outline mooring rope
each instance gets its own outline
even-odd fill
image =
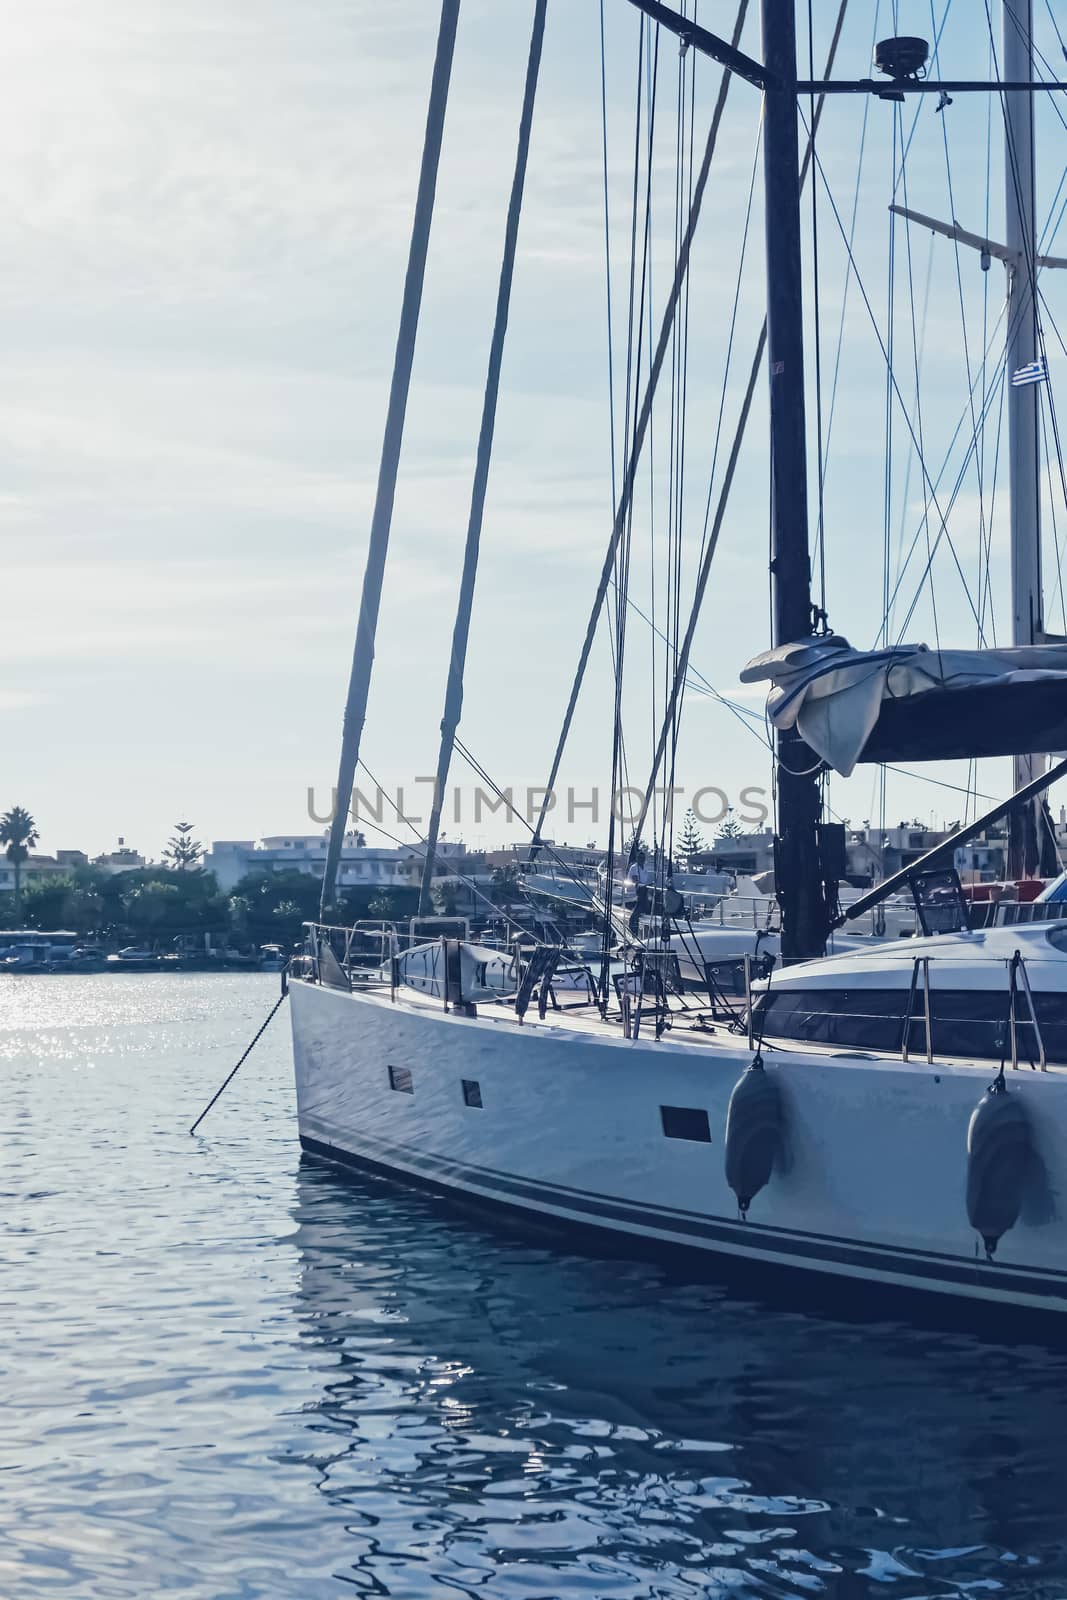
[[[275,1015],[288,996],[288,986],[285,980],[286,974],[283,974],[283,987],[282,992],[253,1038],[227,1077],[200,1114],[189,1130],[190,1136],[194,1135],[200,1124],[221,1097],[264,1033]]]

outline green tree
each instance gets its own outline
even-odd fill
[[[65,926],[62,915],[65,901],[74,888],[73,881],[67,876],[59,874],[36,875],[28,881],[21,895],[20,917],[22,926],[39,929],[57,929]]]
[[[12,864],[14,871],[14,919],[17,926],[21,915],[22,903],[21,875],[23,866],[29,857],[30,850],[38,841],[39,837],[35,821],[29,812],[19,806],[14,806],[0,818],[0,843],[4,844],[6,857]]]
[[[385,921],[393,920],[396,916],[396,906],[393,896],[387,892],[378,894],[368,902],[367,909],[368,916]]]
[[[103,900],[91,883],[81,884],[73,874],[51,874],[37,877],[27,884],[23,897],[22,913],[26,926],[43,930],[67,929],[83,934],[97,931],[105,922],[105,908]]]
[[[732,815],[732,807],[719,827],[716,835],[717,839],[734,839],[742,836],[743,830],[740,824]]]
[[[174,825],[175,831],[163,853],[163,857],[175,871],[181,872],[196,870],[203,855],[203,845],[192,837],[193,825],[187,822],[179,822]]]
[[[249,921],[252,909],[251,901],[246,895],[236,894],[230,897],[227,903],[227,917],[231,933],[239,944],[249,943]]]
[[[205,933],[226,934],[230,926],[225,897],[219,894],[214,874],[200,870],[175,872],[157,865],[118,873],[100,873],[93,886],[103,902],[102,929],[120,936],[127,933],[137,937],[152,929],[146,921],[148,905],[154,900],[167,910],[154,931],[174,935],[201,936]],[[142,906],[134,897],[140,889],[153,889]],[[169,891],[161,900],[154,892],[157,888]],[[86,869],[78,869],[79,882],[85,875]]]
[[[455,883],[449,878],[434,880],[431,886],[431,897],[436,915],[449,917],[456,915],[457,897],[457,891]]]
[[[303,923],[308,920],[301,905],[292,899],[285,899],[276,904],[272,911],[273,926],[271,939],[265,942],[281,942],[289,948],[298,943],[301,938]]]
[[[679,865],[689,867],[693,857],[706,849],[706,843],[698,828],[694,812],[690,808],[686,813],[682,831],[676,847],[676,857]]]
[[[302,922],[318,920],[320,885],[318,877],[292,869],[286,869],[278,872],[258,871],[245,875],[234,887],[230,902],[239,899],[245,902],[245,915],[249,940],[256,944],[277,942],[291,934],[291,943],[300,939]],[[279,916],[275,914],[283,905],[287,909]],[[343,907],[338,907],[338,918],[344,915]]]
[[[104,903],[100,895],[91,887],[82,887],[75,883],[64,903],[62,925],[81,934],[97,933],[103,925],[104,917]]]
[[[156,881],[148,881],[133,888],[124,898],[124,910],[128,925],[142,935],[149,937],[157,937],[180,926],[183,907],[181,893],[177,885]]]

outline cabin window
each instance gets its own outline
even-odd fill
[[[462,1079],[462,1087],[463,1099],[466,1106],[473,1108],[482,1108],[483,1104],[480,1085],[477,1080]]]
[[[412,1074],[409,1068],[399,1066],[389,1065],[388,1069],[390,1089],[396,1091],[410,1094],[414,1094]]]
[[[661,1105],[660,1109],[663,1132],[666,1137],[701,1142],[711,1142],[711,1135],[708,1113],[703,1109]]]

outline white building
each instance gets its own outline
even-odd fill
[[[145,857],[134,848],[126,845],[124,837],[119,836],[115,850],[93,857],[93,865],[108,872],[115,873],[143,869],[148,864]]]
[[[70,874],[73,868],[88,865],[88,856],[80,850],[60,849],[54,856],[31,853],[21,867],[21,879],[24,890],[30,881],[44,877]],[[0,846],[0,894],[14,894],[15,867],[7,858],[4,850]]]
[[[321,879],[327,851],[326,834],[309,836],[291,835],[265,837],[259,840],[214,841],[205,855],[202,866],[215,874],[220,890],[228,893],[247,873],[297,870]],[[341,888],[391,889],[418,887],[421,871],[421,852],[402,848],[389,848],[356,844],[354,834],[346,835],[337,881]]]

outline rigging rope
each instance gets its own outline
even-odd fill
[[[1064,602],[1064,595],[1061,540],[1057,518],[1055,498],[1050,495],[1049,502],[1053,533],[1054,546],[1056,554],[1057,589],[1059,597],[1062,623],[1065,637],[1067,635],[1067,609]],[[1044,451],[1046,460],[1050,459],[1048,433],[1045,409],[1041,407],[1040,418]]]
[[[913,425],[888,359],[888,353],[852,249],[824,169],[816,153],[814,159],[838,229],[848,254],[852,259],[857,283],[883,359],[886,363],[894,395],[914,443],[919,445]],[[920,464],[940,526],[931,554],[935,554],[942,537],[947,542],[973,614],[978,622],[978,615],[953,541],[950,534],[925,463],[920,460]]]
[[[425,861],[424,840],[415,825],[400,809],[399,805],[384,789],[361,756],[358,765],[367,776],[379,795],[387,799],[397,817],[413,834],[417,842],[415,846],[408,845],[376,821],[361,819],[363,826],[387,839],[398,848],[409,850],[418,861]],[[457,879],[466,886],[474,898],[481,900],[502,920],[521,932],[527,932],[525,928],[507,913],[469,877],[453,868],[448,875]]]
[[[895,347],[895,261],[897,216],[891,208],[888,221],[886,345],[886,376],[884,401],[885,453],[883,522],[883,617],[880,642],[883,647],[887,644],[890,613],[889,590],[890,556],[890,532],[892,516],[893,400],[891,381]],[[883,834],[886,826],[887,787],[885,765],[879,767],[878,786],[878,810],[879,828]],[[892,168],[895,183],[897,152],[901,120],[898,105],[894,105],[892,116]]]
[[[618,507],[601,574],[586,630],[569,699],[546,786],[546,796],[534,830],[530,859],[534,859],[539,848],[549,797],[553,793],[604,600],[611,582],[617,549],[630,512],[636,475],[658,381],[679,301],[681,287],[687,273],[692,242],[699,216],[732,74],[724,69],[699,175],[696,183],[682,250],[677,261],[671,290],[666,305],[651,369],[637,422]],[[738,43],[749,0],[740,0],[732,44]]]
[[[653,798],[669,732],[680,712],[681,696],[687,673],[690,652],[723,522],[766,343],[767,324],[764,317],[716,509],[715,520],[703,554],[685,635],[680,648],[668,706],[653,758],[651,770],[637,824],[639,832]],[[800,182],[803,187],[815,149],[815,140],[825,99],[824,95],[819,98],[800,171]],[[829,50],[825,75],[831,72],[849,0],[841,0],[836,23]]]
[[[893,643],[898,644],[903,640],[922,594],[938,544],[939,539],[934,542],[918,580],[914,594],[903,621],[897,630]],[[943,515],[946,520],[951,513],[962,490],[971,456],[974,452],[976,442],[972,437],[960,467]],[[989,392],[989,407],[998,393],[1002,393],[1006,380],[1005,364],[1002,357],[998,367],[998,386]],[[909,556],[904,564],[905,570],[922,532],[921,524],[913,538]],[[978,615],[975,611],[969,588],[964,580],[964,585],[972,610],[978,620]],[[903,577],[903,572],[890,600],[894,601]],[[979,642],[983,647],[985,643],[984,629],[979,634]],[[965,418],[961,417],[957,430],[957,435]],[[979,419],[981,423],[988,412],[983,412]],[[935,487],[940,481],[940,474]]]
[[[830,448],[834,420],[849,291],[852,278],[852,261],[850,256],[846,263],[846,272],[839,321],[829,408],[826,431],[824,471],[828,471]],[[849,228],[849,243],[851,247],[854,242],[872,96],[863,96],[863,112],[851,217]],[[871,42],[871,55],[878,36],[881,4],[879,0],[875,10]]]
[[[820,590],[820,608],[825,619],[827,604],[825,541],[825,471],[822,398],[822,352],[817,185],[811,184],[811,209],[814,349],[815,357],[814,385],[816,406],[816,475],[817,497],[816,542]],[[808,0],[808,55],[810,76],[814,81],[814,33],[813,0]],[[815,99],[813,90],[809,100],[809,114],[814,129],[815,123]]]
[[[979,424],[974,407],[971,357],[964,294],[959,239],[953,237],[954,262],[968,392],[971,414],[972,433],[977,434]],[[984,611],[981,601],[983,572],[982,563],[988,538],[984,484],[984,429],[981,446],[974,452],[979,504],[979,572],[980,618]],[[950,218],[957,217],[949,138],[949,119],[943,113],[940,118]],[[986,182],[986,237],[989,237],[990,184],[989,180],[990,152],[989,130],[987,125]],[[987,270],[983,275],[983,344],[984,348],[988,319],[989,276]],[[938,46],[934,46],[933,69],[939,69]],[[934,0],[930,0],[931,24],[935,23]],[[987,111],[991,112],[992,98],[987,100]]]
[[[655,35],[655,69],[646,85],[642,77],[648,23],[643,17],[640,24],[636,102],[627,345],[625,421],[627,441],[632,445],[629,434],[632,387],[640,387],[646,295],[651,241],[651,193],[653,158],[655,89],[658,81],[659,27]],[[633,512],[632,485],[621,537],[614,556],[612,589],[615,608],[613,641],[614,693],[607,876],[611,883],[614,861],[616,817],[614,801],[625,749],[621,723],[621,704],[624,672]],[[648,103],[647,164],[640,286],[637,290],[636,255],[643,93],[647,91]],[[605,923],[602,953],[600,992],[602,1009],[607,1001],[610,919]],[[533,835],[530,859],[534,861],[540,841],[540,829],[552,797],[553,778],[545,793],[541,816]],[[638,419],[635,413],[634,426],[636,435]],[[635,326],[637,330],[635,371]]]
[[[609,430],[612,507],[616,499],[615,386],[614,380],[613,359],[614,345],[612,315],[608,143],[607,112],[606,45],[604,0],[599,0],[601,116],[605,268],[606,280],[606,300]]]
[[[921,469],[925,464],[924,429],[921,396],[921,356],[918,336],[913,265],[910,228],[905,228],[906,255],[912,356],[915,386],[915,423],[912,435]],[[929,478],[924,469],[922,475],[923,505],[922,527],[925,535],[928,557],[931,561],[930,580],[931,607],[936,649],[940,653],[940,636],[935,585],[930,554],[930,498],[928,488]],[[901,180],[905,209],[910,209],[908,204],[907,167],[906,161],[901,162]]]
[[[1052,430],[1059,479],[1065,507],[1067,509],[1067,475],[1051,383],[1046,383],[1045,387],[1048,412]],[[1044,307],[1055,337],[1062,351],[1067,355],[1067,349],[1043,292],[1038,288],[1038,297],[1040,304]],[[1061,608],[1063,603],[1062,567],[1059,561],[1059,546],[1057,538],[1057,563],[1061,600]],[[1046,444],[1046,460],[1050,459]],[[1067,617],[1065,617],[1065,631],[1067,631]]]
[[[464,674],[488,480],[520,222],[546,18],[547,0],[535,0],[514,170],[506,221],[505,238],[483,403],[461,579],[444,702],[439,753],[419,901],[419,914],[426,913],[440,826],[442,805],[451,759],[453,743],[462,712]]]

